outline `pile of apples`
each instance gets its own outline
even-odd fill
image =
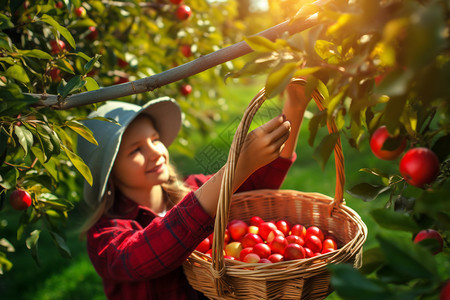
[[[236,219],[229,222],[225,231],[224,242],[224,258],[229,259],[242,261],[248,263],[271,263],[309,258],[333,251],[338,249],[336,239],[332,235],[316,226],[311,226],[307,227],[300,224],[290,224],[287,220],[269,221],[264,221],[260,216],[253,216],[248,223],[242,220]],[[211,256],[213,235],[212,234],[200,243],[196,249],[201,252]]]

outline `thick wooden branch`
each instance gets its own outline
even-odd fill
[[[30,94],[34,97],[39,99],[38,106],[49,106],[58,109],[66,109],[114,99],[140,93],[151,91],[165,85],[175,82],[204,71],[218,65],[252,52],[252,50],[244,40],[240,42],[211,53],[184,64],[151,76],[131,82],[105,87],[95,90],[71,95],[59,102],[58,95]],[[273,41],[286,32],[290,35],[300,32],[319,24],[317,14],[303,18],[296,18],[295,22],[286,21],[259,33],[257,35],[265,37]],[[320,0],[313,3],[317,5],[322,5],[329,0]]]

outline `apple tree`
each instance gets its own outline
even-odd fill
[[[371,181],[358,183],[348,189],[348,193],[365,201],[385,201],[381,208],[373,209],[370,214],[377,224],[387,230],[376,234],[376,246],[365,250],[363,268],[358,271],[346,265],[337,265],[330,268],[333,274],[331,282],[338,295],[346,299],[403,299],[432,298],[442,292],[450,275],[449,252],[450,207],[449,203],[450,149],[450,41],[450,2],[443,0],[417,1],[352,1],[337,0],[333,1],[318,1],[304,5],[302,11],[294,19],[303,18],[306,11],[318,19],[320,24],[306,31],[272,41],[261,37],[249,37],[246,41],[255,52],[244,67],[228,76],[237,77],[266,74],[266,96],[272,97],[280,93],[293,77],[306,77],[308,94],[315,88],[324,96],[325,111],[315,113],[309,123],[309,144],[315,148],[315,157],[322,167],[326,164],[339,136],[345,139],[352,148],[360,149],[363,144],[370,145],[380,161],[390,158],[391,168],[376,168],[362,167],[361,172],[370,174]],[[330,134],[315,142],[317,134],[326,124],[326,119],[335,119],[340,134]],[[434,234],[420,241],[414,237],[423,230]],[[387,233],[403,233],[396,239]],[[383,135],[374,133],[380,128],[384,129]]]
[[[65,110],[60,109],[66,98],[73,94],[128,82],[152,75],[185,63],[235,41],[240,36],[233,29],[238,22],[232,21],[237,13],[237,6],[232,0],[227,3],[211,3],[204,0],[192,0],[188,2],[163,0],[153,1],[82,1],[78,0],[48,1],[6,1],[0,1],[0,223],[3,232],[13,218],[18,219],[17,238],[0,236],[0,275],[13,267],[7,256],[17,242],[26,243],[34,259],[39,263],[37,248],[40,234],[49,234],[62,256],[70,258],[71,254],[66,242],[64,227],[68,218],[68,214],[82,197],[81,189],[83,180],[92,181],[90,170],[76,154],[76,141],[78,136],[96,143],[90,131],[80,123],[93,106],[83,106]],[[176,97],[186,115],[185,126],[191,126],[204,132],[211,121],[218,118],[221,105],[216,100],[220,96],[217,86],[223,84],[220,74],[224,75],[228,71],[226,66],[220,66],[212,70],[204,72],[201,77],[188,78],[151,92],[128,96],[123,100],[141,103],[162,95]],[[57,103],[49,107],[41,105],[35,95],[58,95]]]

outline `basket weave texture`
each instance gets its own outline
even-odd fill
[[[240,193],[232,195],[231,190],[236,165],[240,150],[254,115],[265,100],[264,88],[252,100],[245,112],[232,143],[222,183],[216,216],[212,252],[212,258],[198,251],[194,251],[185,262],[183,266],[186,277],[191,285],[210,299],[323,299],[332,291],[329,284],[330,276],[326,266],[337,263],[350,263],[356,268],[360,267],[362,259],[362,248],[367,236],[367,228],[357,213],[344,204],[343,189],[345,180],[342,147],[339,139],[335,146],[336,190],[334,198],[318,193],[308,193],[292,190],[259,190]],[[270,264],[266,263],[252,264],[234,260],[224,259],[223,251],[225,230],[229,220],[240,219],[248,222],[252,216],[259,216],[264,220],[277,220],[282,219],[307,226],[314,225],[330,233],[337,239],[338,250],[311,258]],[[324,110],[321,94],[315,90],[312,95],[319,109]],[[329,121],[328,126],[330,134],[338,132],[334,123]],[[305,79],[292,79],[291,84],[306,85]]]

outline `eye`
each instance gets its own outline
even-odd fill
[[[141,149],[141,147],[136,147],[132,149],[129,154],[130,156],[135,154],[139,152]]]

